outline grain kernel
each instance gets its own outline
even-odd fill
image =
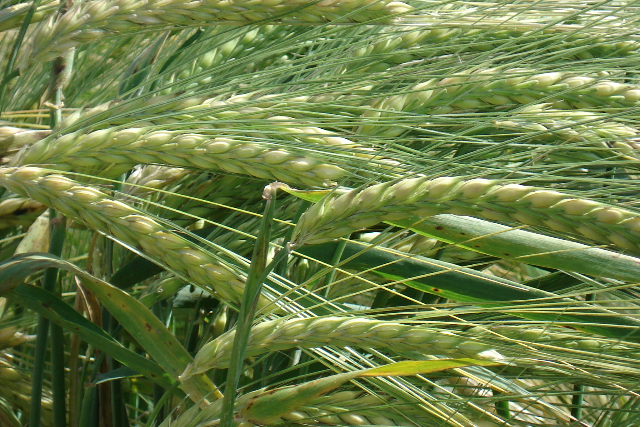
[[[71,188],[77,184],[73,181],[61,175],[50,175],[45,177],[38,182],[38,186],[39,185],[49,190],[54,191],[62,191],[67,190]]]
[[[129,226],[135,231],[144,234],[150,234],[157,231],[162,230],[163,227],[161,225],[149,218],[141,215],[130,215],[123,218],[129,222]]]
[[[523,197],[521,200],[529,202],[533,207],[538,208],[547,208],[552,206],[559,202],[567,197],[566,195],[553,191],[543,190],[539,190],[530,193]]]

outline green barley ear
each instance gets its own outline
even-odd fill
[[[119,241],[134,248],[141,248],[144,253],[159,264],[167,266],[187,279],[223,300],[238,305],[244,290],[244,279],[230,268],[222,264],[210,254],[193,243],[162,225],[142,212],[122,202],[109,197],[95,188],[82,185],[66,177],[34,167],[0,169],[0,183],[16,192],[24,194],[102,233],[112,236]],[[260,297],[259,306],[264,307],[270,303],[265,297]]]
[[[625,250],[636,251],[639,246],[639,214],[586,199],[576,198],[564,193],[515,184],[501,184],[493,180],[478,179],[466,180],[456,177],[443,177],[438,179],[414,178],[371,186],[361,190],[354,190],[337,197],[330,197],[316,204],[303,215],[297,225],[293,237],[292,246],[322,243],[383,222],[414,218],[418,221],[437,214],[446,213],[471,216],[496,221],[510,221],[547,228],[554,231],[569,233],[602,243],[611,244]]]
[[[275,320],[260,323],[252,328],[247,346],[246,357],[252,357],[266,352],[283,350],[297,347],[302,348],[313,348],[327,345],[340,346],[350,346],[366,348],[389,349],[403,352],[416,351],[426,354],[437,354],[457,356],[487,357],[501,356],[490,352],[490,347],[481,342],[462,337],[450,332],[406,325],[394,322],[343,317],[318,317],[309,319]],[[181,378],[185,378],[214,369],[226,369],[230,363],[231,348],[235,335],[235,329],[204,345],[196,355],[192,364],[187,367]]]
[[[129,2],[125,0],[110,0],[76,4],[63,14],[52,13],[42,20],[35,30],[28,46],[22,56],[22,67],[37,61],[49,61],[59,56],[61,52],[81,44],[96,40],[113,33],[126,33],[149,26],[166,25],[192,25],[199,22],[216,22],[235,25],[241,25],[259,21],[268,22],[275,21],[292,24],[320,24],[332,21],[345,23],[362,22],[373,20],[380,22],[392,22],[396,15],[411,12],[412,7],[404,3],[390,0],[362,1],[310,2],[299,0],[237,0],[230,2],[212,0],[204,2],[196,9],[188,2],[175,1],[165,2]]]
[[[5,327],[0,330],[0,401],[6,402],[11,409],[19,411],[28,416],[30,409],[30,403],[32,396],[32,387],[29,372],[24,366],[17,365],[13,359],[14,347],[24,343],[32,338],[17,331],[17,327]],[[43,425],[47,427],[52,426],[52,398],[50,390],[44,387],[42,398],[41,396]]]
[[[222,171],[274,181],[281,181],[297,185],[326,186],[335,185],[335,180],[347,177],[350,160],[344,158],[340,166],[328,162],[321,156],[313,153],[274,147],[270,144],[222,135],[214,136],[186,131],[166,131],[143,128],[103,129],[84,134],[77,131],[57,137],[45,138],[34,144],[13,161],[12,165],[53,164],[58,169],[66,170],[77,169],[92,171],[100,170],[101,176],[116,177],[139,164],[162,164],[176,167]],[[298,133],[298,129],[290,128],[290,132]],[[320,138],[332,138],[327,135]]]

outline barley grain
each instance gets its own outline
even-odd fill
[[[411,326],[393,322],[341,317],[321,317],[312,319],[276,320],[263,322],[252,328],[246,351],[247,357],[252,357],[266,352],[282,350],[296,347],[311,348],[328,345],[341,346],[352,346],[364,348],[390,348],[400,351],[418,351],[428,354],[463,355],[476,357],[490,348],[481,342],[471,340],[447,331]],[[205,372],[211,369],[225,369],[230,361],[231,349],[235,334],[235,329],[204,345],[182,375],[183,380],[193,375]]]
[[[331,197],[312,206],[300,219],[294,232],[292,246],[322,243],[380,222],[416,217],[420,219],[440,213],[448,213],[492,219],[503,219],[575,234],[598,242],[609,243],[626,250],[637,250],[639,243],[639,215],[633,212],[584,199],[579,199],[563,193],[515,184],[502,184],[494,180],[477,179],[467,180],[460,177],[443,177],[438,179],[414,178],[380,184],[349,192],[337,197]]]
[[[122,202],[112,199],[96,189],[82,185],[68,178],[34,167],[0,169],[0,183],[14,191],[28,195],[35,200],[54,208],[66,216],[87,224],[98,231],[115,237],[123,243],[131,246],[140,248],[158,264],[167,265],[187,280],[233,304],[239,304],[242,297],[244,282],[242,276],[223,265],[215,258],[196,245],[166,228],[145,214]],[[264,306],[270,303],[265,297],[261,297],[259,304]]]
[[[45,18],[38,26],[33,35],[33,42],[23,57],[23,63],[35,61],[48,61],[58,56],[61,51],[87,41],[94,40],[109,34],[131,31],[145,25],[192,25],[196,22],[220,22],[239,25],[264,20],[276,20],[282,23],[322,23],[334,20],[345,22],[359,22],[376,20],[380,23],[393,21],[395,15],[409,12],[413,9],[404,3],[382,0],[376,2],[340,1],[330,5],[324,2],[309,2],[302,0],[288,0],[266,6],[265,1],[243,0],[230,1],[209,0],[198,3],[180,0],[156,1],[100,0],[75,5],[61,15],[54,13]]]
[[[615,82],[596,76],[584,76],[566,72],[538,73],[532,70],[520,69],[500,70],[496,69],[470,71],[459,76],[430,80],[414,85],[405,94],[379,98],[371,102],[371,110],[363,113],[362,118],[394,117],[394,111],[410,111],[417,114],[444,114],[470,109],[492,109],[499,105],[505,107],[540,102],[549,102],[553,108],[560,109],[588,108],[597,111],[606,111],[612,108],[639,105],[639,90],[637,86]],[[377,124],[369,124],[358,127],[359,133],[393,136],[399,135],[406,130],[400,127]],[[512,76],[501,79],[495,79],[497,74]]]

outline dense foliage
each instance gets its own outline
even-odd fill
[[[0,14],[0,153],[0,426],[9,426],[317,426],[636,426],[639,422],[639,119],[639,2],[598,0],[539,1],[377,0],[93,0],[2,0]]]

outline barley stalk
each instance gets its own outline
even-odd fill
[[[244,287],[244,279],[199,247],[130,206],[107,196],[94,188],[82,185],[63,176],[36,167],[0,168],[0,183],[13,191],[26,195],[102,233],[113,236],[119,241],[133,247],[140,247],[146,255],[159,264],[165,265],[188,280],[228,302],[239,305]],[[261,297],[260,307],[270,303],[265,297]]]
[[[300,219],[295,230],[292,243],[293,247],[303,244],[317,244],[347,235],[357,230],[375,225],[383,221],[391,221],[414,218],[420,219],[443,213],[471,216],[498,221],[513,221],[586,237],[597,242],[611,243],[620,248],[633,251],[639,248],[639,215],[623,209],[549,190],[515,184],[500,184],[497,180],[476,179],[466,180],[460,177],[444,177],[430,180],[424,177],[380,184],[361,189],[355,189],[338,197],[330,197],[312,206]]]
[[[276,20],[282,23],[302,23],[317,24],[331,21],[344,22],[360,22],[374,20],[381,22],[390,22],[396,14],[409,12],[413,9],[404,3],[388,0],[325,0],[318,2],[309,2],[305,0],[237,0],[233,1],[207,0],[196,3],[183,0],[134,1],[130,0],[99,0],[75,5],[62,15],[54,13],[42,21],[34,33],[32,43],[22,61],[48,61],[59,56],[60,52],[85,42],[92,41],[111,34],[132,31],[142,26],[157,25],[193,25],[198,22],[211,23],[215,22],[239,25],[260,21]]]
[[[343,317],[319,317],[310,319],[276,320],[264,322],[252,327],[245,356],[251,357],[268,352],[288,349],[296,347],[303,348],[314,348],[328,345],[339,346],[352,346],[364,348],[389,348],[399,351],[418,351],[428,354],[462,355],[479,357],[481,353],[490,348],[483,343],[462,337],[450,332],[400,324],[394,322]],[[204,345],[195,356],[193,363],[189,365],[181,376],[182,380],[211,369],[224,369],[229,365],[235,329]]]

